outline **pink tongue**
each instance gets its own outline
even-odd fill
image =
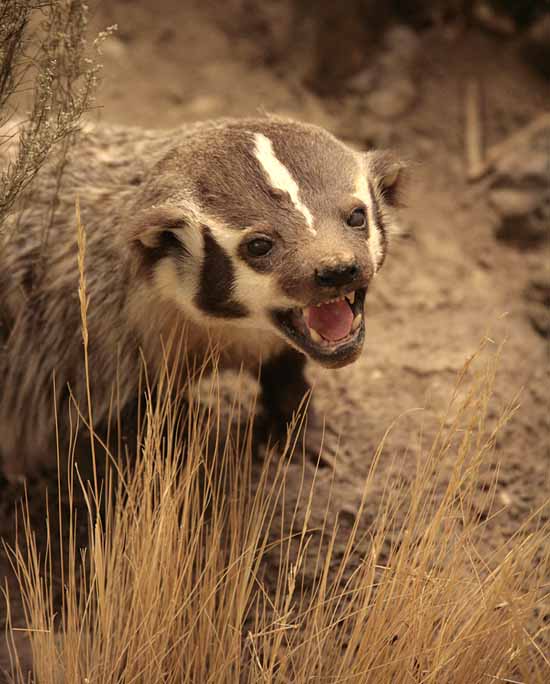
[[[336,341],[346,337],[351,331],[354,316],[349,304],[344,300],[324,304],[320,306],[312,306],[307,308],[307,322],[310,328],[312,328],[324,338],[330,341]]]

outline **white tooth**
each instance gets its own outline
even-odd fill
[[[315,343],[319,344],[322,342],[322,338],[319,333],[313,329],[309,327],[309,332],[312,339]]]
[[[353,305],[355,300],[355,291],[352,292],[345,296],[346,297],[351,305]]]
[[[362,316],[361,314],[357,314],[354,319],[352,325],[352,331],[353,331],[357,330],[361,323]]]

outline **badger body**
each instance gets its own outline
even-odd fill
[[[81,404],[85,401],[75,200],[78,196],[85,236],[85,272],[88,297],[89,363],[95,422],[106,419],[115,399],[121,407],[136,399],[142,360],[154,379],[168,363],[184,372],[190,361],[200,363],[213,345],[219,350],[222,367],[246,368],[260,377],[267,411],[278,428],[285,425],[308,389],[303,373],[306,358],[333,368],[351,363],[360,353],[364,338],[363,304],[368,284],[383,264],[393,223],[392,212],[401,165],[385,152],[356,152],[319,127],[277,118],[267,118],[202,122],[171,131],[152,131],[104,125],[87,127],[61,163],[54,158],[44,166],[0,231],[0,453],[4,473],[11,476],[32,472],[41,464],[51,464],[55,423],[53,402],[62,433],[68,431],[67,410],[71,395]]]

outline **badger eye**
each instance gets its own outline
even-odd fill
[[[265,256],[272,250],[273,244],[271,240],[267,238],[255,238],[247,243],[247,248],[248,252],[251,256],[258,257]]]
[[[351,227],[364,227],[366,222],[366,213],[364,207],[357,207],[350,213],[346,221],[347,225]]]

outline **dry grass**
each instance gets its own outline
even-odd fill
[[[70,488],[82,486],[87,496],[89,543],[86,551],[76,548],[74,517],[59,521],[68,543],[62,565],[63,598],[60,612],[55,604],[51,572],[56,559],[39,557],[28,514],[22,518],[28,548],[15,547],[12,555],[23,598],[37,682],[461,682],[547,682],[550,665],[543,651],[544,633],[533,633],[532,613],[549,578],[548,527],[528,536],[520,529],[494,557],[483,553],[483,526],[473,505],[478,469],[493,448],[495,432],[486,430],[484,419],[492,373],[473,380],[448,428],[442,428],[429,452],[419,459],[415,480],[398,490],[387,488],[374,523],[363,530],[360,511],[341,560],[332,555],[339,528],[312,531],[308,523],[313,491],[301,488],[298,505],[290,512],[284,534],[273,534],[273,519],[284,506],[290,452],[254,469],[247,425],[226,439],[219,425],[206,431],[204,409],[192,402],[186,427],[188,437],[184,456],[180,441],[169,439],[176,431],[171,403],[148,403],[141,449],[132,468],[122,468],[116,481],[109,476],[105,485],[69,482]],[[442,459],[456,462],[452,476],[442,496],[438,472]],[[264,565],[278,559],[277,582],[263,580]],[[365,493],[376,476],[380,450],[365,483]],[[308,587],[302,585],[306,550],[310,565]],[[13,680],[26,681],[14,658]],[[304,524],[296,525],[296,509],[306,510]],[[240,426],[238,399],[231,411]]]
[[[465,367],[433,443],[418,456],[413,480],[397,486],[388,479],[375,519],[367,524],[362,513],[384,454],[381,444],[364,483],[364,498],[341,554],[334,551],[344,532],[338,523],[315,530],[310,523],[315,487],[289,480],[297,475],[289,460],[301,458],[300,448],[289,443],[283,454],[269,453],[263,466],[252,461],[250,409],[243,407],[239,394],[225,414],[234,427],[227,433],[216,409],[220,397],[215,376],[206,398],[190,387],[185,425],[179,422],[177,409],[167,397],[147,400],[139,446],[130,468],[114,456],[105,478],[83,483],[73,459],[69,457],[69,500],[81,488],[86,503],[89,538],[86,550],[77,547],[75,514],[57,516],[63,542],[60,560],[54,558],[51,543],[44,558],[39,553],[27,506],[23,506],[21,521],[26,542],[10,551],[19,582],[34,665],[33,681],[40,683],[146,683],[327,682],[426,683],[548,682],[550,663],[544,649],[547,636],[533,615],[547,588],[550,566],[547,524],[533,524],[542,511],[535,511],[497,553],[484,551],[483,536],[486,523],[478,514],[478,472],[492,455],[497,432],[515,411],[513,403],[495,426],[486,420],[496,364],[495,357],[481,370]],[[17,631],[8,618],[7,634],[13,657],[11,679],[19,684],[28,678],[17,656]],[[61,563],[61,606],[55,599],[53,570]],[[87,296],[82,270],[81,302],[84,331],[86,327]],[[448,483],[442,482],[443,463],[454,463]],[[288,505],[287,490],[299,490],[296,505]],[[91,404],[83,413],[84,422],[94,422]],[[488,507],[494,509],[494,489],[488,488]],[[80,245],[84,250],[84,235],[80,227]]]

